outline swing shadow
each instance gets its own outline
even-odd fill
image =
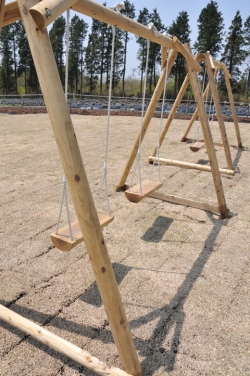
[[[228,224],[228,220],[215,219],[211,216],[209,216],[214,225],[204,244],[203,249],[190,270],[185,279],[180,286],[175,296],[169,303],[162,307],[136,319],[130,322],[131,329],[135,329],[143,324],[144,325],[158,318],[157,324],[150,338],[145,341],[135,340],[136,347],[144,359],[141,364],[142,368],[145,372],[144,375],[151,375],[158,368],[165,365],[165,371],[169,372],[173,371],[180,343],[182,329],[185,319],[184,305],[196,281],[202,274],[202,272],[211,255],[215,241],[222,227]],[[166,338],[171,330],[172,328],[174,332],[169,349],[167,350],[163,347]],[[150,369],[152,361],[152,354],[156,357],[160,358],[158,367],[153,369],[149,372],[145,371]]]
[[[238,166],[239,161],[243,152],[247,150],[247,148],[240,148],[235,146],[233,147],[237,149],[237,152],[233,161],[232,162],[233,166],[235,170],[235,172],[240,173],[240,168]],[[199,159],[197,162],[197,164],[204,165],[209,165],[209,160],[203,159]]]
[[[158,216],[155,220],[151,227],[149,228],[141,238],[143,240],[147,242],[150,242],[157,243],[161,242],[163,237],[165,233],[173,222],[172,218],[162,216]]]
[[[130,322],[131,330],[140,327],[158,319],[157,323],[150,338],[146,340],[134,338],[136,348],[140,355],[144,357],[141,365],[144,376],[150,376],[158,369],[164,365],[166,373],[173,371],[179,348],[182,329],[185,319],[184,305],[196,281],[201,275],[205,265],[208,261],[211,255],[215,241],[222,227],[227,225],[228,220],[216,219],[209,215],[209,217],[214,225],[204,244],[203,249],[183,281],[172,300],[167,304],[140,317]],[[31,320],[39,323],[44,326],[48,324],[59,329],[75,333],[86,337],[91,340],[97,338],[105,344],[114,342],[111,331],[108,328],[108,322],[100,327],[93,327],[86,325],[79,324],[67,319],[43,313],[21,306],[16,303],[10,303],[0,300],[0,303],[7,307],[11,305],[11,310]],[[94,376],[96,374],[75,362],[58,352],[40,343],[40,342],[0,319],[0,325],[7,330],[20,338],[19,344],[25,340],[35,347],[79,372],[84,372],[84,376]],[[121,281],[124,276],[134,267],[128,267],[121,264],[115,264],[114,267],[117,280]],[[164,349],[164,341],[173,328],[173,335],[171,340],[169,349]],[[86,295],[81,295],[79,299],[88,299],[90,293],[87,291]],[[157,361],[152,362],[152,355]],[[95,289],[91,286],[90,290]]]
[[[240,169],[238,165],[240,159],[243,152],[244,151],[248,150],[249,149],[242,147],[244,148],[241,148],[237,147],[237,152],[233,161],[233,165],[235,170],[235,172],[240,173]]]

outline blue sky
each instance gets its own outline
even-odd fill
[[[155,8],[157,9],[165,26],[169,26],[177,17],[180,11],[186,11],[189,16],[189,24],[192,31],[191,34],[191,45],[193,45],[196,40],[198,31],[197,26],[197,20],[201,11],[211,1],[207,0],[192,1],[174,0],[170,1],[154,0],[146,0],[142,1],[134,0],[130,1],[134,3],[136,10],[136,16],[142,8],[145,7],[151,12]],[[250,16],[250,0],[217,0],[218,9],[222,14],[224,19],[225,31],[227,32],[238,9],[239,10],[244,24],[247,17]],[[138,64],[138,60],[136,58],[136,54],[138,46],[135,42],[135,38],[131,35],[132,40],[129,42],[128,51],[128,59],[127,74],[131,73],[133,68],[137,68]],[[120,0],[106,0],[108,8],[113,6]],[[91,23],[90,19],[87,17],[83,17],[86,21]],[[104,1],[96,1],[102,4]]]

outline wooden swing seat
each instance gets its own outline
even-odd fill
[[[80,228],[78,220],[77,220],[71,223],[72,236],[71,240],[69,225],[67,225],[63,227],[59,230],[57,234],[55,232],[50,235],[52,242],[56,248],[57,248],[62,251],[68,251],[70,250],[79,244],[83,241],[83,237],[82,232]],[[101,213],[97,212],[98,215],[101,228],[105,227],[106,226],[113,221],[114,217],[109,216],[108,214]]]
[[[141,183],[142,193],[141,195],[141,191],[140,188],[140,184],[138,184],[125,191],[125,195],[128,200],[132,202],[137,203],[144,199],[146,197],[153,192],[159,189],[162,185],[162,183],[158,181],[146,180]]]
[[[201,149],[206,146],[205,142],[197,141],[198,142],[194,142],[190,147],[191,151],[196,152],[197,152]]]

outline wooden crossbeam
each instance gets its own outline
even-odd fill
[[[150,193],[149,197],[162,200],[165,201],[176,204],[191,207],[202,210],[210,212],[217,215],[222,215],[218,206],[214,206],[207,203],[204,203],[176,196],[158,192],[155,192],[151,194]]]
[[[3,25],[4,8],[5,6],[5,0],[0,0],[0,32]]]
[[[61,11],[61,14],[70,7],[75,11],[111,25],[113,25],[119,28],[156,43],[170,48],[182,53],[186,60],[196,71],[201,72],[201,67],[195,60],[190,52],[182,44],[177,37],[173,37],[173,39],[158,32],[157,33],[145,26],[117,12],[92,0],[79,0],[75,3],[74,0],[55,0],[55,4],[47,0],[42,0],[40,5],[35,5],[30,11],[40,31],[43,31],[59,14]],[[45,8],[49,9],[50,13],[49,17]],[[49,3],[49,8],[45,6]]]
[[[171,166],[180,167],[191,169],[196,169],[198,170],[211,172],[211,168],[212,167],[203,165],[196,163],[191,163],[177,160],[161,158],[157,158],[153,156],[149,156],[149,162],[154,162],[156,158],[156,163],[159,159],[159,163]],[[233,170],[219,168],[219,172],[228,175],[234,175],[235,171]]]
[[[0,304],[0,318],[9,324],[12,325],[26,333],[30,335],[42,343],[57,351],[58,351],[73,360],[100,375],[111,376],[132,376],[124,371],[118,368],[114,367],[110,367],[86,351],[69,342],[38,325],[16,313],[7,308]]]

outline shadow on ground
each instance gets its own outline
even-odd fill
[[[150,376],[158,369],[164,365],[166,372],[171,372],[174,368],[179,347],[182,329],[185,319],[185,313],[183,307],[188,296],[198,278],[200,277],[204,267],[212,253],[215,241],[223,226],[227,226],[228,220],[216,219],[212,216],[208,215],[213,224],[211,231],[206,240],[202,250],[186,277],[177,291],[173,299],[167,304],[155,310],[130,322],[132,330],[148,323],[156,319],[159,319],[150,338],[146,341],[136,338],[135,343],[136,349],[144,358],[141,364],[144,376]],[[80,325],[69,320],[63,319],[25,308],[15,303],[8,303],[4,301],[0,301],[1,304],[8,306],[14,311],[31,320],[38,322],[43,326],[47,324],[85,336],[91,340],[97,337],[104,343],[113,342],[111,331],[107,329],[108,325],[101,328]],[[66,365],[80,372],[87,376],[91,376],[95,374],[57,352],[40,343],[34,339],[8,324],[0,320],[0,325],[16,335],[20,338],[20,343],[26,341],[53,357],[60,360]],[[155,235],[155,242],[159,242],[173,220],[159,216],[151,227],[142,238],[150,242]],[[98,307],[101,305],[101,299],[95,282],[79,298],[85,302],[92,304]],[[113,264],[114,270],[119,284],[125,276],[133,268],[118,264]],[[170,332],[174,333],[169,341],[170,345],[168,352],[164,349],[163,344]],[[154,361],[151,360],[154,355]]]

